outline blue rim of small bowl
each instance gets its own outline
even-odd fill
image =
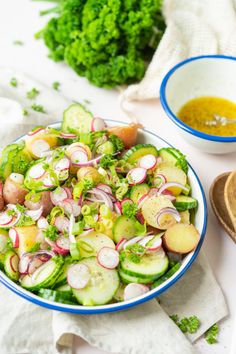
[[[182,61],[169,70],[163,79],[160,89],[160,100],[163,108],[170,119],[179,127],[183,130],[199,138],[212,141],[228,143],[232,142],[236,142],[236,136],[225,136],[225,137],[207,134],[194,129],[182,122],[172,111],[169,106],[167,102],[166,95],[166,88],[168,81],[172,75],[177,70],[181,67],[193,61],[204,59],[222,59],[236,61],[236,57],[227,56],[221,55],[204,55],[192,57],[183,61]]]
[[[25,299],[35,304],[46,308],[63,312],[78,314],[95,314],[111,312],[122,311],[146,302],[161,294],[169,288],[180,279],[191,266],[195,260],[202,246],[205,236],[207,224],[208,215],[207,204],[205,194],[201,183],[195,171],[189,163],[187,163],[197,181],[200,188],[203,204],[204,220],[199,242],[196,249],[194,250],[190,260],[182,270],[169,282],[164,286],[159,289],[153,290],[151,294],[147,293],[144,297],[134,300],[132,299],[126,302],[114,303],[112,307],[108,304],[109,305],[104,305],[96,306],[89,308],[84,308],[84,306],[80,305],[77,306],[62,304],[50,301],[42,298],[22,288],[17,284],[12,281],[0,270],[0,282],[16,294]],[[154,133],[145,129],[141,130],[145,132],[164,142],[166,144],[171,147],[174,147],[165,140]],[[127,125],[129,123],[126,123],[114,120],[106,119],[106,121],[115,123],[120,125],[121,124]],[[61,122],[50,124],[52,127],[56,125],[61,124]],[[19,137],[15,142],[23,138],[24,136]]]

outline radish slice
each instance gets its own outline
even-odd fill
[[[63,157],[63,158],[56,162],[54,166],[55,171],[61,171],[68,170],[70,166],[70,161],[67,157]]]
[[[133,298],[143,295],[149,291],[149,289],[146,285],[133,283],[131,283],[127,285],[124,290],[124,301],[127,301]]]
[[[156,217],[158,226],[161,227],[162,227],[161,224],[161,220],[162,216],[167,215],[165,214],[169,215],[172,215],[178,223],[179,222],[181,221],[181,218],[177,210],[173,208],[167,207],[162,209],[157,213]]]
[[[49,225],[49,224],[46,218],[42,217],[40,217],[37,222],[37,225],[39,229],[46,229]]]
[[[50,146],[45,140],[39,139],[40,140],[36,140],[32,145],[31,150],[32,148],[32,153],[37,157],[39,158],[43,156],[42,153],[46,152],[46,151],[50,150]]]
[[[22,274],[26,274],[28,273],[28,269],[29,263],[32,257],[32,255],[28,253],[27,254],[23,254],[20,259],[19,264],[19,272]]]
[[[38,179],[43,177],[46,172],[45,168],[44,170],[43,164],[38,164],[36,165],[35,165],[31,168],[30,168],[29,172],[29,176],[33,179]]]
[[[65,133],[61,132],[60,135],[62,138],[67,139],[74,139],[78,136],[77,135],[70,133]]]
[[[70,216],[72,214],[73,214],[72,204],[71,206],[70,201],[69,203],[67,198],[66,200],[62,200],[64,201],[58,203],[58,206],[62,207],[67,215]]]
[[[112,191],[111,187],[105,184],[99,184],[96,188],[103,190],[104,192],[112,195]]]
[[[62,249],[66,251],[69,251],[70,249],[70,241],[68,237],[61,236],[57,239],[56,244],[57,246]]]
[[[171,202],[175,203],[176,199],[176,198],[171,191],[167,190],[164,190],[162,193],[162,195],[165,195],[169,200],[170,198]]]
[[[63,201],[64,200],[68,198],[67,192],[64,188],[60,187],[59,187],[54,190],[55,191],[50,192],[50,196],[51,200],[54,205],[58,205],[58,203]]]
[[[11,173],[9,177],[12,181],[18,184],[22,185],[24,181],[24,176],[22,174],[16,173]]]
[[[126,177],[127,177],[128,182],[130,185],[134,185],[141,184],[146,178],[147,174],[147,170],[145,168],[137,167],[138,168],[134,168],[129,171]]]
[[[146,199],[147,200],[149,198],[149,194],[145,194],[139,198],[137,202],[139,209],[143,206],[142,205]]]
[[[19,270],[19,259],[18,255],[14,254],[16,255],[11,256],[10,261],[10,266],[13,272],[17,273]]]
[[[68,284],[74,289],[81,289],[85,287],[88,283],[91,277],[91,275],[88,267],[84,264],[75,264],[73,265],[72,265],[68,268],[67,277]]]
[[[49,188],[55,187],[55,180],[49,175],[45,175],[47,176],[43,178],[43,183],[44,187]]]
[[[12,220],[13,222],[13,217],[12,215],[8,215],[7,212],[8,211],[1,213],[0,216],[0,228],[1,226],[3,227],[8,225],[11,224]]]
[[[9,230],[9,236],[12,242],[13,246],[13,248],[18,248],[19,246],[19,235],[16,229],[14,228],[13,228]]]
[[[42,205],[39,209],[35,210],[27,210],[25,213],[26,215],[30,217],[35,221],[37,221],[41,216],[43,212],[43,207]]]
[[[33,136],[41,132],[41,133],[45,131],[45,129],[43,128],[39,128],[35,130],[28,133],[27,135],[29,136]]]
[[[118,252],[121,252],[123,249],[124,245],[127,241],[127,239],[126,238],[122,238],[117,244],[115,248]]]
[[[176,187],[180,188],[185,191],[187,192],[189,191],[188,188],[187,188],[183,185],[179,183],[175,182],[170,182],[166,183],[160,187],[159,191],[159,195],[160,195],[167,189],[172,187]]]
[[[79,166],[84,163],[88,162],[88,156],[86,152],[79,148],[77,150],[72,153],[71,158],[71,162],[76,165]]]
[[[119,254],[117,251],[110,247],[102,247],[98,253],[97,258],[99,264],[103,267],[107,269],[113,269],[117,267],[119,263]]]
[[[136,215],[137,220],[143,225],[145,224],[145,219],[142,213],[140,212],[142,211],[138,211]]]
[[[138,163],[139,167],[147,169],[147,170],[152,169],[156,166],[157,162],[157,158],[153,155],[152,154],[148,154],[144,156],[139,159]]]
[[[156,251],[161,248],[162,244],[162,238],[160,237],[158,238],[156,238],[152,243],[151,241],[151,246],[146,245],[149,247],[147,249],[150,251]]]
[[[106,127],[106,125],[103,119],[101,118],[94,118],[91,123],[91,130],[94,131],[100,131],[105,129]]]
[[[141,239],[138,243],[142,246],[145,247],[147,243],[153,239],[154,237],[154,235],[148,235],[150,236],[146,236]]]
[[[129,246],[136,244],[138,242],[143,239],[143,236],[138,236],[134,237],[126,242],[123,247],[125,249]]]
[[[39,257],[35,256],[33,256],[30,260],[28,266],[27,273],[29,274],[33,274],[36,270],[37,269],[44,263]]]
[[[113,209],[113,204],[111,198],[103,191],[98,188],[94,188],[91,190],[87,192],[95,196],[95,198],[100,199],[101,199],[101,201],[107,205],[112,211]]]
[[[65,217],[61,216],[59,216],[55,218],[55,223],[54,223],[57,229],[61,232],[69,232],[69,219]]]
[[[114,205],[114,209],[117,214],[121,215],[122,213],[122,209],[121,204],[118,200],[118,202],[115,202]]]

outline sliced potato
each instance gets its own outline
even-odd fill
[[[26,194],[28,194],[28,190],[25,189],[23,185],[12,180],[9,175],[6,180],[3,187],[3,197],[5,201],[6,204],[22,204],[24,203]]]
[[[190,224],[190,214],[189,210],[184,210],[186,211],[179,212],[179,214],[181,218],[181,222],[183,223]]]
[[[158,225],[157,221],[157,217],[156,217],[159,211],[164,208],[171,208],[175,209],[174,205],[172,203],[169,199],[164,196],[154,196],[150,198],[147,198],[144,202],[141,209],[142,213],[143,216],[148,225],[150,225],[153,227],[160,229],[166,229],[177,222],[176,221],[175,219],[171,214],[167,214],[162,216],[160,221],[161,225]]]
[[[133,124],[135,123],[125,126],[115,126],[110,128],[109,131],[111,133],[119,137],[124,143],[126,149],[131,147],[135,145],[136,143],[138,129],[144,127],[140,124]]]
[[[18,255],[21,256],[22,256],[22,254],[29,252],[32,248],[37,242],[37,236],[39,232],[39,230],[37,226],[27,226],[23,227],[17,227],[15,228],[17,233],[19,237],[19,247],[17,251]]]
[[[184,172],[184,171],[179,168],[172,166],[166,163],[160,163],[156,169],[155,168],[154,176],[154,178],[156,174],[163,174],[168,182],[176,182],[181,184],[185,186],[187,182],[187,176]],[[177,196],[182,193],[182,189],[178,187],[171,187],[167,189],[169,190],[176,196]]]
[[[191,224],[187,224],[179,223],[170,227],[165,233],[164,238],[163,236],[164,243],[167,249],[172,252],[176,253],[185,254],[190,252],[195,249],[200,239],[200,235],[197,229]]]
[[[82,258],[94,256],[96,256],[99,250],[104,247],[108,247],[115,248],[115,244],[114,243],[107,235],[100,233],[92,232],[88,234],[83,236],[83,235],[78,236],[76,240],[78,242],[79,246],[80,254]]]
[[[39,156],[35,156],[33,150],[33,144],[38,140],[42,140],[46,142],[50,147],[51,148],[58,146],[58,139],[55,135],[43,132],[31,136],[27,136],[27,139],[25,140],[26,144],[26,148],[32,157],[37,159],[38,157]]]

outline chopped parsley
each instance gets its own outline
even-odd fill
[[[136,215],[138,211],[138,207],[137,203],[130,203],[130,201],[126,201],[128,202],[123,203],[122,208],[122,214],[130,218],[135,217],[135,215]]]
[[[36,252],[40,250],[40,243],[38,242],[36,243],[35,244],[29,251],[31,253]]]
[[[7,215],[10,216],[16,216],[16,211],[13,209],[8,209],[7,211]]]
[[[11,77],[10,84],[11,86],[16,87],[18,86],[18,82],[16,78],[14,76],[12,79]]]
[[[27,93],[27,98],[30,99],[34,99],[40,94],[40,90],[39,92],[36,88],[32,88],[30,92],[29,90]]]
[[[207,330],[204,336],[204,337],[208,344],[214,344],[218,342],[217,338],[218,336],[219,330],[219,326],[216,324],[215,324]]]
[[[120,254],[120,261],[124,261],[127,256],[128,260],[134,263],[140,263],[141,259],[145,252],[145,248],[142,245],[136,244],[128,246],[125,250],[123,250]]]
[[[100,161],[100,166],[103,168],[107,168],[112,166],[113,164],[114,166],[115,161],[116,161],[111,154],[107,154],[103,156]]]
[[[109,140],[113,143],[116,153],[118,151],[122,151],[124,148],[124,143],[119,137],[114,134],[110,134],[109,136]]]
[[[22,214],[18,222],[17,221],[17,226],[20,227],[26,226],[30,226],[35,224],[35,222],[30,216],[23,214]]]
[[[24,108],[22,110],[23,116],[28,116],[29,114],[28,110]]]
[[[14,46],[15,45],[22,46],[24,45],[24,42],[20,40],[17,40],[13,41]]]
[[[187,332],[191,334],[196,333],[200,326],[200,320],[195,316],[186,317],[180,320],[177,314],[174,315],[172,315],[169,317],[173,320],[183,333],[187,333]]]
[[[57,90],[58,92],[60,85],[61,84],[57,81],[53,82],[52,85],[53,89]]]
[[[43,231],[45,237],[49,238],[51,241],[55,241],[57,239],[58,235],[58,231],[56,227],[52,225],[49,225],[47,229]]]
[[[42,113],[46,113],[46,112],[43,106],[35,103],[34,104],[33,103],[31,107],[34,111]]]

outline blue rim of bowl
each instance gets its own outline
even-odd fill
[[[166,95],[166,88],[168,81],[172,75],[176,70],[185,65],[189,63],[197,60],[206,59],[222,59],[236,61],[236,57],[227,56],[221,55],[205,55],[199,56],[192,57],[181,62],[176,65],[171,69],[167,73],[163,79],[160,89],[160,100],[163,108],[170,119],[178,126],[185,131],[195,136],[203,139],[212,141],[228,143],[232,142],[236,142],[236,136],[224,136],[226,137],[212,135],[201,132],[192,128],[181,121],[172,111],[169,106],[167,102]]]
[[[201,183],[196,173],[190,164],[188,162],[188,165],[197,181],[201,191],[201,195],[203,202],[203,208],[204,216],[203,225],[200,237],[200,240],[197,247],[192,254],[191,258],[183,269],[173,279],[160,289],[154,289],[144,295],[136,300],[130,300],[126,302],[120,302],[110,305],[104,305],[96,306],[89,308],[85,308],[81,305],[70,305],[62,304],[46,300],[22,288],[18,285],[12,281],[0,270],[0,282],[4,285],[9,289],[21,297],[35,304],[46,308],[63,312],[67,312],[77,314],[95,314],[120,311],[128,309],[148,301],[164,292],[181,278],[194,262],[200,250],[204,240],[206,231],[208,214],[207,205],[205,194]],[[145,129],[141,130],[159,139],[169,146],[174,147],[163,139],[154,133]],[[123,122],[114,120],[106,119],[106,121],[121,124],[127,125],[128,123]],[[48,125],[52,127],[56,125],[61,124],[61,122],[58,122]],[[15,142],[23,138],[24,136],[19,137]]]

